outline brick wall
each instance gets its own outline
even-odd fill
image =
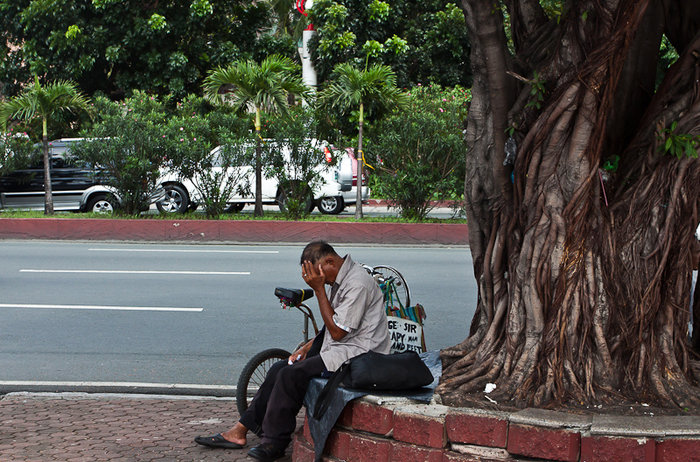
[[[382,403],[372,396],[349,403],[330,435],[324,451],[324,461],[371,462],[438,462],[523,461],[544,460],[577,462],[581,461],[700,462],[700,416],[659,417],[649,416],[586,416],[536,409],[531,409],[510,413],[431,405],[418,405],[405,402]],[[297,462],[310,462],[314,460],[313,443],[306,423],[294,436],[292,461]]]

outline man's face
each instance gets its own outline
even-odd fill
[[[331,285],[335,282],[339,269],[336,262],[331,256],[321,259],[319,263],[323,272],[325,276],[325,284]],[[318,263],[316,266],[318,267]]]

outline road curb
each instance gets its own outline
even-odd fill
[[[468,245],[468,229],[466,224],[418,223],[314,222],[258,220],[169,220],[54,218],[0,218],[0,239],[111,240],[150,241],[227,242],[274,242],[303,243],[321,239],[338,244],[366,243],[416,245]]]
[[[193,384],[145,383],[113,382],[37,382],[5,381],[0,383],[0,396],[15,393],[78,393],[101,394],[127,394],[185,396],[201,396],[225,398],[235,398],[237,386]]]

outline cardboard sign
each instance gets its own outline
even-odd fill
[[[419,353],[423,352],[422,343],[422,326],[413,321],[396,317],[388,316],[388,325],[391,341],[391,353],[396,353],[406,351],[415,351]]]

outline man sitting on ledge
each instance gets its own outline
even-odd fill
[[[212,436],[195,438],[196,443],[211,447],[239,449],[245,447],[247,433],[249,429],[261,437],[261,443],[249,450],[248,456],[261,461],[272,461],[283,457],[296,425],[296,417],[302,405],[310,380],[323,374],[337,370],[344,361],[371,350],[386,354],[390,351],[390,341],[382,294],[377,284],[364,268],[353,262],[350,256],[340,257],[331,245],[320,240],[307,245],[301,256],[302,279],[315,291],[324,326],[316,337],[293,353],[287,361],[280,361],[271,367],[264,381],[247,410],[236,424],[226,432]],[[331,286],[330,295],[326,294],[324,284]]]

